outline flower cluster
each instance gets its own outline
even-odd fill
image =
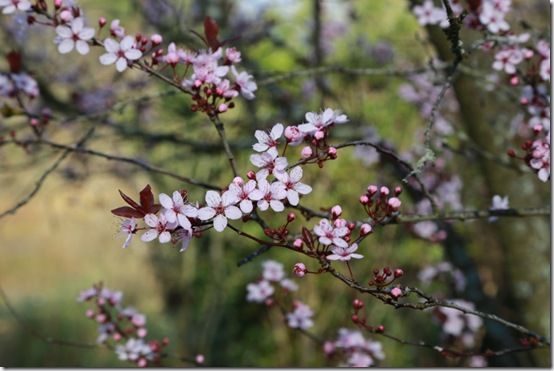
[[[369,185],[366,192],[360,196],[359,201],[363,206],[366,213],[375,223],[380,223],[391,217],[397,213],[401,205],[401,201],[398,197],[402,191],[401,187],[397,186],[394,190],[392,194],[388,187],[384,186],[379,187],[376,185]]]
[[[107,344],[114,349],[120,360],[132,362],[141,368],[153,364],[157,364],[161,357],[163,348],[170,342],[165,337],[162,341],[152,340],[147,342],[145,338],[147,334],[146,323],[146,317],[131,307],[122,307],[122,292],[110,290],[99,284],[80,293],[78,301],[90,303],[94,306],[86,311],[86,316],[98,323],[98,334],[97,343]]]
[[[353,367],[368,367],[374,365],[379,361],[385,358],[381,342],[365,339],[361,332],[357,330],[350,330],[342,327],[338,332],[338,338],[333,341],[327,341],[324,345],[324,352],[329,356],[336,354],[342,354],[346,362],[340,366]]]
[[[286,277],[282,264],[272,260],[268,260],[262,263],[263,269],[262,277],[256,282],[247,284],[247,301],[258,303],[263,303],[268,306],[279,305],[284,308],[287,304],[285,302],[290,293],[298,290],[298,285],[292,280]],[[314,314],[312,309],[307,305],[298,300],[294,299],[290,305],[292,306],[292,311],[285,314],[285,318],[290,328],[296,328],[305,330],[313,326],[313,322],[312,318]]]
[[[223,47],[224,42],[217,40],[219,30],[217,24],[208,16],[204,23],[205,37],[200,36],[208,48],[196,51],[180,49],[174,42],[169,43],[166,51],[162,48],[163,36],[155,34],[148,37],[139,33],[129,36],[116,18],[109,24],[109,37],[102,37],[101,34],[108,22],[103,16],[98,19],[98,28],[87,27],[82,9],[69,2],[69,6],[60,0],[55,1],[52,11],[44,0],[33,6],[29,0],[0,0],[0,6],[4,14],[10,14],[19,11],[28,13],[27,22],[55,28],[56,35],[54,42],[62,55],[75,50],[82,55],[88,54],[91,46],[102,46],[106,52],[99,57],[99,62],[103,65],[115,65],[117,71],[122,72],[131,67],[137,67],[149,73],[158,74],[169,65],[173,71],[172,82],[190,93],[194,101],[192,109],[214,116],[226,111],[234,106],[232,99],[240,94],[247,99],[253,99],[257,86],[251,75],[244,71],[238,71],[236,66],[241,60],[241,53],[233,47]],[[0,80],[0,86],[4,87],[8,82]],[[180,64],[184,67],[182,73],[177,70]]]
[[[404,271],[399,268],[393,270],[388,267],[384,267],[383,269],[374,269],[372,273],[373,273],[373,277],[368,283],[368,285],[382,287],[387,286],[393,283],[397,279],[398,279],[404,275]],[[395,297],[400,296],[402,293],[397,290],[392,289],[395,291],[390,293]],[[400,295],[396,295],[397,292]]]
[[[0,97],[12,98],[18,96],[19,92],[31,99],[38,97],[39,93],[39,88],[37,82],[30,76],[23,72],[19,73],[10,73],[0,74]]]

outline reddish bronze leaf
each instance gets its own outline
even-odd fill
[[[127,218],[133,218],[131,217],[138,218],[142,218],[144,215],[139,211],[127,206],[123,206],[112,210],[111,211],[114,215]]]
[[[212,50],[212,51],[216,51],[221,45],[220,41],[218,40],[219,28],[216,22],[210,17],[206,15],[204,22],[204,29],[206,41],[208,45]]]
[[[125,194],[120,190],[119,191],[119,192],[124,201],[130,205],[131,207],[136,209],[140,208],[140,205],[138,204],[128,196]]]

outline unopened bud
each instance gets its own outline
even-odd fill
[[[507,155],[513,158],[514,157],[516,157],[516,153],[514,149],[513,148],[509,148],[507,151]]]
[[[195,362],[198,364],[203,364],[205,360],[205,358],[203,354],[197,354],[195,358]]]
[[[98,24],[100,28],[104,27],[106,25],[107,21],[105,17],[100,17],[98,20]]]
[[[327,151],[328,155],[333,159],[336,159],[337,157],[337,149],[334,147],[329,147],[329,149]]]
[[[377,325],[376,332],[381,333],[383,333],[385,331],[385,327],[383,325],[379,325],[378,327]]]
[[[397,209],[401,206],[401,202],[397,197],[393,197],[389,199],[388,202],[387,202],[390,207],[396,210]]]
[[[297,239],[293,242],[293,246],[297,249],[301,249],[303,245],[303,243],[302,239]]]
[[[307,146],[303,148],[301,152],[301,156],[303,159],[307,159],[311,157],[313,154],[312,148]]]
[[[381,195],[386,196],[388,196],[390,192],[388,188],[389,187],[383,186],[380,189],[380,191]]]
[[[252,180],[256,179],[256,175],[254,171],[248,171],[247,174],[247,178],[251,180]]]
[[[151,36],[150,39],[153,45],[160,45],[163,40],[162,36],[158,34],[155,34]]]
[[[370,224],[365,223],[361,225],[360,232],[362,236],[365,236],[371,233],[372,232],[372,228]]]
[[[378,191],[378,187],[374,185],[369,185],[367,188],[367,190],[370,196],[374,194]]]
[[[336,205],[331,208],[331,214],[333,219],[335,219],[339,217],[342,213],[342,209],[340,205]]]
[[[293,272],[296,276],[300,278],[304,277],[307,272],[307,270],[306,266],[302,263],[296,263],[293,268]]]
[[[358,299],[354,299],[353,304],[352,304],[355,310],[358,310],[364,307],[364,303],[360,300]]]
[[[55,9],[60,9],[62,5],[62,0],[54,0],[54,5]]]
[[[394,273],[394,277],[397,278],[402,277],[404,275],[404,271],[402,269],[398,268],[396,269],[395,269]]]
[[[361,204],[365,205],[369,203],[369,197],[367,195],[364,195],[360,196],[359,200]]]
[[[390,292],[393,297],[396,298],[400,297],[402,294],[402,290],[400,288],[396,287],[392,289],[391,292]]]

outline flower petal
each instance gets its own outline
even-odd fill
[[[209,207],[205,207],[198,210],[198,218],[201,220],[208,220],[212,218],[216,215],[216,211],[213,208]]]
[[[126,69],[128,65],[127,64],[127,60],[124,58],[121,57],[117,60],[116,65],[116,69],[118,72],[122,72]]]
[[[166,243],[171,241],[171,233],[167,231],[165,231],[159,234],[159,242],[162,243]]]
[[[143,53],[139,51],[141,50],[135,49],[131,49],[127,51],[126,50],[124,54],[127,59],[132,61],[141,58],[142,54]]]
[[[226,228],[227,224],[227,218],[224,216],[220,214],[215,217],[213,222],[214,228],[216,231],[221,232]]]
[[[242,217],[242,213],[238,207],[234,206],[230,206],[224,209],[226,210],[224,211],[225,215],[228,219],[235,220],[239,219]]]
[[[156,228],[158,224],[158,217],[154,214],[147,214],[144,216],[144,220],[147,225],[153,228]]]
[[[117,58],[115,54],[108,53],[101,55],[99,59],[101,64],[106,65],[113,64],[116,60]]]
[[[78,40],[77,42],[76,40],[76,48],[79,53],[79,54],[84,55],[88,54],[90,50],[89,46],[87,42],[82,40]]]
[[[58,46],[58,50],[61,54],[65,54],[68,53],[74,49],[75,43],[72,39],[64,39]]]
[[[56,30],[57,35],[63,38],[71,38],[73,35],[71,29],[65,26],[58,26],[57,25]]]
[[[106,50],[110,53],[115,54],[119,51],[119,43],[116,41],[110,38],[104,40],[104,46]]]
[[[144,233],[141,237],[141,240],[145,242],[149,242],[157,238],[158,237],[158,233],[156,229],[150,229]]]
[[[213,190],[208,190],[210,191],[207,191],[205,196],[205,200],[208,206],[212,207],[212,208],[220,206],[221,202],[222,202],[221,197],[219,193]]]
[[[168,195],[164,193],[160,193],[159,198],[160,204],[166,209],[172,209],[174,205],[172,200]]]

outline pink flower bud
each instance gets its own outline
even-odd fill
[[[256,179],[256,175],[254,171],[253,172],[252,170],[247,172],[247,178],[251,180],[252,180]]]
[[[56,9],[57,9],[61,8],[62,4],[62,0],[54,0],[54,5]]]
[[[331,208],[331,214],[333,218],[334,219],[338,218],[342,213],[342,209],[340,205],[336,205]]]
[[[137,366],[142,368],[147,366],[147,360],[144,358],[139,358],[137,362]]]
[[[96,317],[96,321],[99,323],[103,323],[107,320],[107,316],[104,314],[98,314]]]
[[[289,212],[287,216],[287,220],[289,223],[292,222],[296,219],[296,216],[293,212]]]
[[[397,194],[397,196],[401,194],[402,192],[402,188],[400,186],[396,186],[394,192],[396,196]]]
[[[362,195],[359,200],[361,204],[365,205],[369,203],[369,199],[367,195]]]
[[[519,78],[516,76],[514,76],[510,78],[510,84],[513,86],[515,86],[519,84]]]
[[[365,236],[372,232],[372,228],[370,224],[364,223],[361,227],[360,232],[362,236]]]
[[[353,308],[356,310],[358,310],[364,307],[364,303],[360,300],[358,299],[354,299],[353,304]]]
[[[163,40],[162,36],[158,34],[153,34],[155,35],[151,35],[150,39],[153,45],[160,45]]]
[[[63,10],[60,14],[60,18],[62,21],[67,22],[74,18],[72,14],[71,11],[67,10]]]
[[[335,351],[335,347],[334,343],[330,341],[326,341],[323,346],[324,353],[327,355],[331,355]]]
[[[312,148],[307,146],[303,148],[301,152],[301,157],[304,159],[310,158],[313,154]]]
[[[336,156],[337,154],[337,149],[334,147],[329,147],[327,153],[331,156]]]
[[[227,111],[228,110],[228,106],[225,104],[223,103],[219,105],[218,110],[218,111],[222,113]]]
[[[203,364],[205,360],[205,358],[203,354],[197,354],[195,358],[195,362],[198,364]]]
[[[302,239],[297,239],[293,242],[293,246],[297,249],[298,249],[302,248],[303,244],[303,243]]]
[[[112,337],[113,337],[114,341],[116,341],[116,342],[122,339],[122,335],[118,332],[115,332]]]
[[[398,268],[396,269],[395,269],[394,273],[394,277],[397,278],[402,277],[404,275],[404,271],[402,269]]]
[[[142,327],[137,330],[137,334],[140,338],[144,338],[147,334],[147,329],[143,327]]]
[[[322,131],[318,130],[314,135],[314,138],[318,140],[320,140],[324,138],[325,137],[325,133]]]
[[[285,128],[284,133],[285,138],[290,142],[294,143],[298,143],[299,142],[303,139],[303,135],[300,131],[297,126],[289,126]]]
[[[87,309],[85,313],[86,317],[90,318],[94,317],[94,313],[95,314],[94,310],[90,309]]]
[[[380,191],[381,195],[385,196],[389,195],[390,192],[388,188],[389,187],[383,186],[380,189]]]
[[[387,202],[390,207],[396,210],[397,209],[401,206],[401,202],[398,198],[394,197],[391,198],[387,201],[389,202]]]
[[[106,25],[107,21],[105,17],[100,17],[98,20],[98,24],[100,28],[104,27]]]
[[[30,124],[33,126],[38,126],[40,123],[38,119],[34,118],[33,117],[30,121]]]
[[[240,177],[238,176],[234,178],[232,182],[233,183],[238,186],[242,186],[244,183],[243,179]]]
[[[98,300],[98,305],[105,305],[106,303],[106,302],[105,298],[100,297]]]
[[[307,270],[306,266],[302,263],[296,263],[293,268],[293,272],[296,276],[300,278],[304,277],[307,272]]]
[[[402,294],[402,290],[400,288],[396,287],[392,289],[391,292],[390,292],[393,297],[396,298],[400,297]]]
[[[374,185],[369,185],[367,189],[368,193],[371,195],[375,194],[378,190],[378,187]]]

